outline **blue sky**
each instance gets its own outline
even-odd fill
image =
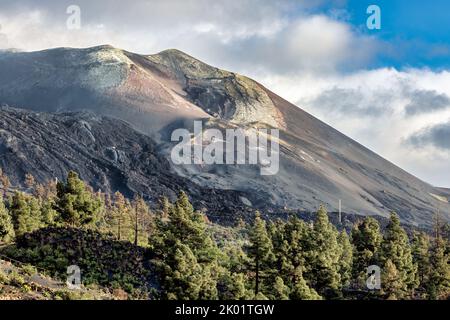
[[[273,91],[413,174],[434,185],[450,187],[450,41],[450,1],[446,0],[276,0],[135,0],[126,2],[122,0],[0,0],[0,49],[41,50],[56,47],[86,47],[104,44],[143,54],[155,53],[168,48],[180,49],[212,65],[246,75],[260,82]],[[381,31],[366,28],[367,6],[377,4],[381,9]],[[67,29],[67,7],[73,4],[79,5],[81,22],[79,30]]]
[[[371,66],[377,67],[389,65],[399,68],[406,67],[426,67],[440,69],[450,67],[450,1],[444,0],[423,1],[419,0],[380,0],[376,1],[370,0],[350,0],[342,7],[348,11],[349,22],[359,31],[368,35],[373,35],[382,40],[393,48],[389,51],[381,52]],[[367,16],[364,11],[370,4],[376,4],[381,8],[382,18],[382,30],[370,30],[365,27]],[[336,5],[328,4],[321,8],[325,12],[336,8]]]

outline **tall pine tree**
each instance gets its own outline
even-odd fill
[[[99,212],[100,212],[102,205],[100,199],[93,194],[75,172],[71,171],[68,174],[66,182],[59,182],[57,185],[57,197],[55,206],[57,211],[60,213],[60,221],[69,225],[78,227],[93,224],[97,221]]]
[[[306,261],[307,265],[307,276],[312,287],[316,289],[319,294],[328,297],[335,297],[340,295],[340,291],[342,286],[341,281],[339,260],[341,256],[341,249],[338,243],[338,233],[335,227],[330,223],[326,209],[322,205],[316,215],[310,240],[310,247],[308,252]]]
[[[136,196],[133,200],[132,205],[132,214],[131,219],[133,231],[133,240],[135,245],[146,245],[150,236],[152,232],[155,228],[154,223],[154,219],[147,204],[144,199],[140,196]]]
[[[386,268],[387,261],[390,260],[396,267],[401,285],[401,289],[396,292],[395,296],[400,299],[410,297],[418,284],[416,275],[417,271],[417,265],[414,264],[408,237],[405,231],[401,226],[399,217],[396,213],[392,213],[389,223],[386,229],[381,248],[381,255],[380,257],[382,268]],[[384,285],[388,284],[384,281],[382,281]]]
[[[109,216],[110,223],[113,229],[113,234],[115,234],[118,240],[132,240],[132,225],[131,220],[132,210],[130,202],[123,195],[123,194],[118,191],[114,193],[113,198],[112,207],[110,211],[110,218]]]
[[[31,196],[21,192],[16,192],[13,196],[9,207],[15,231],[16,236],[20,236],[26,233],[32,232],[38,229],[43,226],[42,222],[42,218],[40,208],[37,199]]]
[[[272,292],[270,296],[272,300],[289,300],[290,290],[288,286],[284,283],[283,279],[279,276],[278,275],[275,279],[273,286]]]
[[[366,271],[369,266],[379,264],[378,258],[382,239],[382,235],[380,231],[380,227],[377,221],[371,217],[366,217],[362,222],[355,224],[351,232],[351,241],[353,248],[353,278],[356,282],[355,285],[360,288],[365,288],[366,284]]]
[[[414,232],[411,245],[412,249],[413,262],[417,265],[417,282],[420,284],[416,290],[416,295],[420,298],[426,298],[426,284],[428,281],[431,270],[430,267],[429,250],[430,252],[430,242],[429,238],[425,233],[421,232]]]
[[[218,289],[219,299],[222,300],[241,300],[246,299],[249,295],[248,291],[246,287],[246,276],[242,273],[229,272],[228,270],[223,270],[220,274],[217,285]]]
[[[339,270],[341,277],[342,288],[346,288],[350,286],[352,278],[353,254],[353,250],[350,241],[349,236],[344,229],[338,236],[338,243],[341,249],[341,255],[339,259]]]
[[[168,295],[167,298],[177,297],[181,299],[187,298],[192,299],[196,296],[200,299],[216,299],[218,295],[217,287],[218,275],[218,265],[217,261],[218,250],[207,229],[206,218],[202,213],[195,211],[186,194],[181,192],[175,204],[167,205],[168,214],[167,218],[159,219],[155,225],[155,233],[151,236],[150,241],[157,257],[157,263],[163,287],[168,288],[168,293],[172,293],[172,297]],[[184,283],[187,288],[184,292],[177,292],[177,283]],[[190,269],[184,276],[180,270],[186,270]],[[189,281],[194,282],[188,285]]]
[[[430,265],[431,269],[428,281],[426,285],[429,298],[434,300],[441,299],[450,299],[450,271],[449,260],[448,241],[442,239],[439,235],[434,239],[430,255]]]
[[[255,276],[255,280],[254,292],[256,297],[260,293],[262,280],[269,275],[271,269],[270,267],[274,259],[272,243],[267,231],[265,221],[261,217],[260,213],[256,212],[254,221],[249,230],[249,239],[248,254],[251,261],[251,267]]]
[[[399,299],[403,297],[403,290],[404,284],[400,274],[395,265],[390,259],[387,259],[384,265],[382,276],[382,290],[385,299],[390,300],[395,300]]]
[[[303,276],[302,267],[298,267],[294,270],[295,276],[295,282],[293,283],[293,287],[291,291],[290,298],[293,300],[321,300],[322,298],[317,292],[315,289],[309,287],[306,281]]]
[[[200,299],[200,295],[202,284],[202,269],[190,248],[179,241],[177,241],[172,249],[167,256],[164,266],[163,297],[172,300],[195,300]]]
[[[4,204],[2,195],[0,195],[0,243],[7,243],[13,240],[14,236],[15,236],[13,223],[10,215]]]
[[[269,225],[269,231],[273,246],[273,250],[275,257],[275,261],[273,269],[276,270],[275,276],[279,277],[283,280],[283,284],[288,287],[286,290],[289,294],[289,299],[302,300],[314,300],[321,299],[320,295],[313,289],[308,284],[303,275],[303,270],[305,267],[307,253],[311,245],[312,230],[301,220],[297,217],[293,216],[286,222],[277,221]],[[283,287],[278,279],[278,291]],[[274,284],[277,280],[275,277]]]

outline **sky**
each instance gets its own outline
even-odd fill
[[[180,49],[210,64],[249,76],[283,97],[361,143],[416,176],[436,186],[450,187],[450,18],[450,1],[444,0],[425,1],[413,0],[282,0],[276,1],[254,0],[139,0],[129,1],[107,0],[0,0],[0,49],[39,50],[56,47],[84,47],[107,44],[134,52],[148,54],[171,48]],[[71,16],[66,10],[71,4],[80,7],[80,29],[69,29],[66,22]],[[380,8],[380,29],[367,28],[368,8],[372,4]]]

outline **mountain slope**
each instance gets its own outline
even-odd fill
[[[137,194],[143,195],[149,201],[156,204],[163,195],[174,201],[180,190],[188,191],[196,207],[210,210],[212,219],[219,222],[228,222],[232,219],[226,216],[233,213],[240,217],[249,210],[242,201],[241,197],[249,198],[255,202],[260,201],[259,197],[241,192],[231,190],[223,192],[194,184],[187,179],[176,175],[171,169],[169,161],[159,154],[157,144],[149,137],[135,130],[123,121],[86,112],[49,114],[4,107],[0,107],[0,168],[10,178],[13,189],[22,185],[27,173],[32,173],[38,182],[43,183],[56,178],[60,180],[65,179],[69,170],[75,170],[96,190],[112,193],[119,191],[130,198]],[[208,198],[203,198],[206,193]]]
[[[213,165],[171,166],[171,171],[203,187],[244,192],[254,207],[264,206],[312,211],[323,203],[331,210],[337,210],[339,199],[346,213],[388,215],[389,211],[396,210],[405,223],[430,225],[435,211],[439,209],[446,219],[450,219],[450,205],[442,199],[447,193],[420,180],[404,171],[250,79],[234,73],[215,68],[177,50],[169,50],[150,56],[134,54],[107,46],[86,49],[70,49],[64,48],[28,53],[0,53],[0,103],[32,110],[52,112],[59,111],[89,110],[97,114],[109,115],[126,121],[155,140],[159,157],[167,157],[173,145],[167,140],[173,129],[180,127],[190,128],[192,119],[204,119],[205,126],[223,129],[229,127],[275,127],[280,129],[280,172],[273,176],[260,176],[258,168],[244,165],[221,166]]]

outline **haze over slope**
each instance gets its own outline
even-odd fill
[[[223,128],[240,126],[248,130],[257,127],[275,127],[280,129],[280,172],[273,176],[261,176],[257,167],[248,165],[172,166],[172,171],[204,187],[240,191],[253,195],[250,202],[244,201],[247,206],[263,207],[265,202],[275,207],[313,211],[323,202],[330,210],[336,210],[341,198],[343,211],[349,213],[386,215],[392,210],[396,210],[405,222],[431,225],[433,213],[439,209],[448,221],[450,215],[449,194],[444,190],[435,188],[411,175],[278,96],[251,79],[207,65],[177,50],[167,50],[155,55],[143,56],[106,46],[85,49],[71,49],[63,48],[28,53],[0,52],[0,102],[11,106],[47,112],[86,110],[124,120],[157,141],[159,155],[168,156],[171,145],[166,139],[175,127],[190,127],[192,119],[204,119],[206,126]],[[4,165],[1,145],[5,142],[0,139],[0,165]]]

